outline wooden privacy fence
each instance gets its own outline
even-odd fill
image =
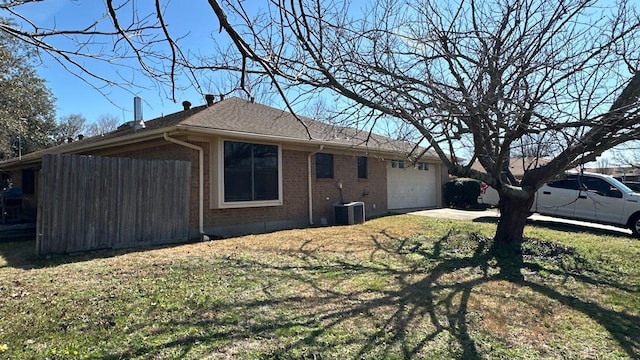
[[[132,247],[174,242],[183,242],[189,239],[189,211],[191,162],[170,160],[152,160],[65,155],[44,155],[39,180],[36,251],[38,255],[72,252],[106,248]]]

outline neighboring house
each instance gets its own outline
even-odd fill
[[[509,164],[509,168],[511,172],[516,179],[521,179],[526,171],[547,164],[548,160],[543,158],[529,157],[511,157]],[[472,164],[471,168],[478,171],[485,172],[485,170],[478,160],[477,160]]]
[[[437,157],[429,152],[414,164],[403,156],[413,145],[355,129],[334,126],[302,117],[298,120],[288,112],[237,98],[224,99],[216,102],[208,96],[208,104],[191,108],[188,102],[183,103],[183,111],[144,122],[144,129],[131,122],[110,133],[61,145],[0,163],[0,171],[13,181],[14,186],[23,188],[24,207],[36,210],[38,198],[38,174],[44,154],[76,154],[98,156],[191,161],[190,232],[192,238],[201,233],[223,236],[333,223],[334,202],[364,201],[366,215],[381,215],[391,209],[441,207],[441,190],[448,173]],[[46,184],[40,188],[46,191]]]
[[[516,179],[521,180],[526,170],[530,170],[548,163],[547,159],[532,157],[511,157],[509,163],[509,168],[512,174]],[[495,189],[485,184],[483,184],[481,188],[481,192],[478,198],[478,203],[488,205],[497,205],[499,200],[499,194]],[[471,168],[478,171],[485,172],[484,168],[477,159],[473,164]]]

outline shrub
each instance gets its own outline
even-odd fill
[[[459,208],[477,208],[478,204],[477,199],[480,194],[481,188],[481,184],[478,180],[466,178],[458,178],[446,183],[443,187],[443,192],[445,203],[448,206]]]

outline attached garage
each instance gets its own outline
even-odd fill
[[[395,160],[387,161],[387,196],[389,209],[422,208],[435,207],[439,206],[439,198],[441,182],[439,181],[440,173],[439,164],[425,163],[420,162],[414,167],[405,161]]]

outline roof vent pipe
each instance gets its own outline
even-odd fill
[[[207,104],[207,106],[212,106],[214,104],[215,100],[215,96],[211,94],[206,94],[205,97]]]
[[[182,104],[185,111],[190,109],[190,108],[192,104],[188,101],[183,101]]]
[[[134,130],[144,129],[146,127],[143,119],[142,108],[142,100],[140,97],[136,96],[135,98],[134,96],[134,119],[133,126]]]

